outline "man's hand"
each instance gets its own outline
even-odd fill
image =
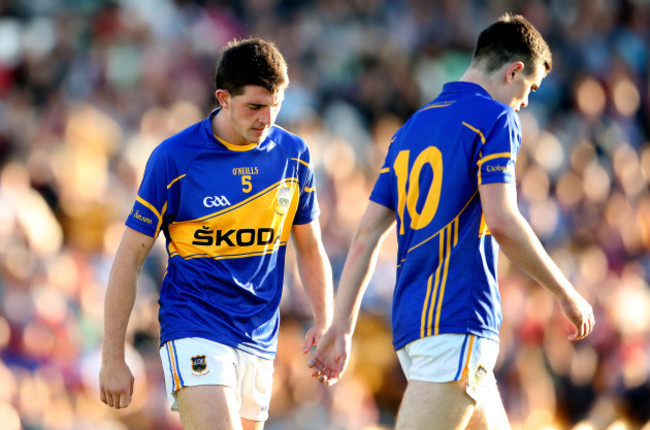
[[[568,340],[578,340],[582,339],[591,333],[595,325],[595,318],[593,312],[592,307],[579,293],[575,292],[575,294],[570,295],[559,301],[562,311],[567,318],[575,327],[576,331],[568,336]]]
[[[305,334],[305,338],[302,349],[302,353],[306,354],[311,351],[312,347],[318,344],[321,338],[325,332],[328,326],[316,324]]]
[[[99,378],[100,388],[100,399],[109,406],[118,409],[127,407],[131,402],[134,384],[134,378],[129,368],[124,361],[117,360],[112,362],[107,362],[107,360],[103,360]]]
[[[348,366],[351,347],[351,335],[338,331],[336,327],[332,326],[321,338],[314,354],[308,365],[312,370],[312,376],[328,386],[332,386],[340,380]]]

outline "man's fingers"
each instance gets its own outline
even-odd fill
[[[114,401],[113,396],[110,392],[106,391],[105,392],[106,403],[109,407],[113,407],[114,405]]]
[[[317,344],[316,341],[315,337],[311,336],[308,336],[303,343],[302,352],[304,354],[308,353],[312,348],[313,346]]]
[[[319,364],[319,363],[318,359],[314,356],[309,360],[308,364],[307,364],[309,368],[313,368]]]
[[[326,381],[324,381],[324,384],[329,387],[332,386],[337,383],[340,379],[339,377],[332,377],[334,378],[330,378]]]
[[[312,371],[312,375],[313,377],[317,377],[320,376],[324,369],[324,366],[319,361],[312,366],[309,366],[313,369]]]
[[[129,405],[131,400],[131,396],[126,394],[122,394],[120,397],[119,403],[119,407],[121,408],[125,408]]]

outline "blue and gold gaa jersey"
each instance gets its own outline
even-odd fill
[[[466,82],[453,82],[445,85],[440,95],[413,115],[393,137],[385,162],[370,199],[395,211],[397,219],[398,263],[392,318],[394,345],[397,350],[417,338],[444,333],[473,334],[498,341],[498,332],[502,319],[500,297],[497,284],[498,245],[487,229],[483,218],[478,187],[482,184],[502,182],[515,183],[515,162],[521,143],[521,131],[519,117],[513,109],[492,99],[488,93],[478,85]]]
[[[211,118],[220,111],[215,109],[207,118],[164,141],[152,152],[132,211],[126,222],[126,226],[156,238],[161,230],[165,237],[169,258],[159,300],[160,305],[161,343],[184,337],[200,337],[212,340],[270,359],[275,356],[279,323],[279,305],[282,291],[286,246],[293,225],[310,223],[320,214],[314,186],[314,175],[307,146],[302,139],[278,127],[272,127],[266,139],[258,145],[235,146],[216,138],[212,132]]]

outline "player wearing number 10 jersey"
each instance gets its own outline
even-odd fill
[[[594,322],[591,306],[582,298],[550,258],[517,207],[514,169],[521,142],[522,132],[517,112],[528,104],[529,93],[537,89],[552,66],[551,51],[537,30],[521,16],[507,14],[481,32],[472,61],[459,81],[447,83],[437,98],[417,111],[394,136],[368,205],[351,245],[341,277],[332,325],[321,339],[310,365],[314,375],[324,382],[335,383],[344,373],[349,359],[350,341],[363,294],[383,237],[396,224],[398,244],[397,273],[392,318],[394,345],[408,383],[397,419],[396,429],[510,429],[493,372],[498,352],[498,333],[502,318],[496,270],[499,247],[520,267],[556,295],[563,310],[576,329],[571,339],[583,338],[592,330]]]
[[[442,333],[466,333],[498,340],[498,330],[501,322],[500,299],[496,278],[496,261],[498,246],[483,221],[478,185],[497,182],[515,183],[515,162],[521,142],[521,130],[518,116],[512,108],[493,99],[482,87],[470,82],[453,82],[445,85],[439,97],[419,110],[394,136],[383,167],[370,199],[393,210],[397,214],[398,259],[392,318],[395,349],[399,349],[412,340]]]

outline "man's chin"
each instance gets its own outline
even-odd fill
[[[250,143],[258,144],[265,140],[266,136],[268,135],[268,131],[265,130],[264,132],[260,133],[252,132],[254,133],[249,134],[248,139]]]

